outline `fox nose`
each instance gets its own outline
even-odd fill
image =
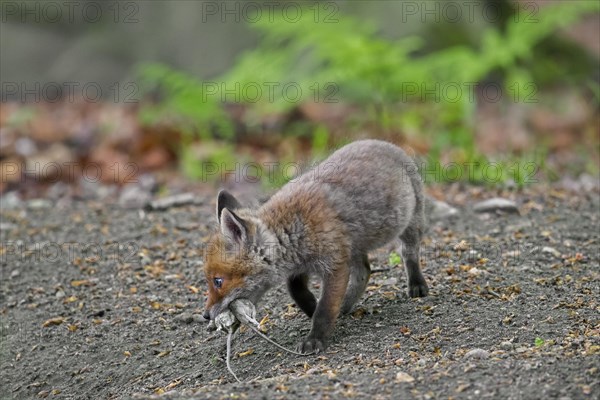
[[[206,310],[203,315],[204,319],[209,320],[210,320],[210,314],[208,310]]]

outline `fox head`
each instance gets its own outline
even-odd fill
[[[272,249],[275,242],[274,237],[252,210],[243,208],[240,204],[231,194],[223,190],[218,193],[216,212],[219,229],[209,240],[204,257],[204,271],[208,286],[208,297],[205,309],[204,318],[213,319],[228,307],[233,300],[244,298],[256,304],[267,290],[273,285],[274,273],[273,265],[274,259]]]

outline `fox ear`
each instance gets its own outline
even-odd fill
[[[225,237],[234,242],[240,244],[246,243],[248,236],[248,231],[246,222],[231,211],[227,208],[223,208],[221,212],[221,219],[220,223],[221,231]]]
[[[235,197],[225,190],[221,190],[218,194],[217,201],[216,213],[218,222],[221,223],[221,216],[223,209],[235,210],[242,207]]]

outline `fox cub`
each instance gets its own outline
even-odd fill
[[[402,254],[408,278],[408,295],[414,298],[428,295],[428,287],[420,270],[419,249],[424,226],[424,204],[421,181],[415,163],[404,151],[392,144],[376,140],[360,140],[342,147],[316,167],[286,185],[258,209],[243,208],[229,192],[221,191],[218,195],[216,212],[220,231],[210,238],[205,257],[204,269],[208,285],[208,298],[204,317],[213,319],[228,307],[234,299],[245,298],[256,304],[267,290],[285,280],[289,293],[299,307],[312,321],[312,330],[298,346],[299,351],[306,353],[324,350],[339,313],[348,313],[365,290],[370,274],[367,253],[399,237],[402,242]],[[307,286],[311,273],[322,278],[321,295],[318,301]]]

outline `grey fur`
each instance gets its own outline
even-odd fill
[[[419,268],[419,247],[424,228],[424,202],[422,185],[415,162],[400,148],[390,143],[376,140],[361,140],[342,147],[322,163],[285,186],[257,210],[239,209],[236,213],[247,228],[248,244],[240,251],[241,263],[250,264],[251,273],[245,277],[244,287],[236,289],[211,311],[212,318],[232,300],[244,297],[256,302],[273,284],[287,279],[290,290],[298,290],[294,299],[306,297],[305,311],[310,317],[315,306],[303,284],[306,274],[319,274],[324,281],[323,290],[330,290],[340,284],[346,293],[340,308],[342,312],[349,312],[365,290],[370,272],[367,256],[368,252],[399,238],[403,243],[402,252],[408,277],[408,292],[411,297],[427,296],[427,286]],[[333,327],[332,318],[319,309],[319,301],[313,321],[313,329],[302,350],[322,349],[324,339]],[[339,273],[340,268],[349,268],[349,274]],[[232,197],[219,195],[235,205]],[[322,300],[328,293],[322,292]],[[338,275],[346,278],[331,278]]]

